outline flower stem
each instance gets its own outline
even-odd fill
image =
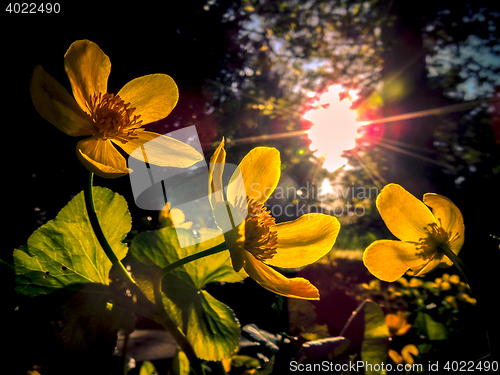
[[[86,189],[84,193],[87,212],[92,228],[105,254],[133,292],[138,292],[142,295],[142,292],[122,263],[117,257],[108,242],[100,225],[95,208],[93,198],[93,172],[90,172],[88,184],[88,189]]]
[[[164,310],[164,308],[161,291],[161,284],[164,277],[167,273],[185,264],[204,257],[215,254],[228,249],[224,241],[223,243],[211,248],[192,255],[188,256],[177,261],[159,270],[155,276],[153,283],[153,286],[155,301],[158,311]]]
[[[146,296],[133,279],[116,255],[109,244],[103,232],[98,219],[93,200],[93,172],[90,172],[88,184],[88,188],[84,191],[85,203],[90,223],[93,230],[103,250],[112,264],[127,284],[131,290],[146,307],[144,308],[137,306],[128,304],[130,309],[155,321],[163,326],[173,337],[184,352],[190,362],[191,367],[196,375],[203,375],[204,373],[200,362],[191,345],[184,334],[177,326],[164,309],[159,313],[153,304]]]
[[[447,244],[442,244],[438,247],[441,252],[451,260],[464,279],[466,283],[470,286],[471,286],[469,279],[467,275],[468,274],[470,274],[465,265],[462,261],[450,248]]]

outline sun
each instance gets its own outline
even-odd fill
[[[325,158],[323,167],[331,172],[345,165],[348,161],[340,155],[343,151],[353,149],[356,144],[356,140],[359,136],[358,127],[364,124],[356,121],[357,113],[350,108],[352,104],[357,98],[357,91],[351,90],[346,90],[340,85],[332,85],[326,92],[322,94],[319,100],[314,104],[314,108],[306,112],[302,117],[313,124],[311,128],[307,133],[311,141],[310,150],[315,151],[314,155]],[[341,100],[340,94],[345,97]]]

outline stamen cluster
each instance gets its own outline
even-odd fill
[[[255,258],[262,261],[272,258],[276,253],[278,240],[277,235],[277,230],[274,217],[272,217],[269,210],[263,204],[249,199],[248,206],[248,214],[245,225],[245,249],[254,255]]]
[[[87,103],[87,107],[90,111],[91,117],[98,130],[97,134],[101,134],[104,139],[112,138],[125,143],[131,138],[136,138],[135,134],[140,128],[142,121],[139,119],[140,115],[133,115],[135,108],[130,108],[130,103],[126,103],[117,95],[109,93],[95,93]]]
[[[459,237],[458,233],[453,234],[445,231],[441,224],[441,220],[439,220],[439,223],[430,223],[424,230],[427,234],[427,236],[419,239],[417,248],[422,251],[420,255],[424,259],[426,259],[433,256],[433,252],[438,249],[442,246],[448,246],[447,244]]]

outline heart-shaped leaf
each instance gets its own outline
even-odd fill
[[[416,316],[414,324],[417,330],[418,334],[426,336],[430,341],[439,340],[446,340],[448,335],[446,328],[442,323],[436,321],[428,314],[420,312]]]
[[[89,221],[84,200],[84,192],[77,195],[59,212],[57,216],[35,231],[29,238],[26,245],[14,251],[14,256],[16,280],[16,291],[26,295],[33,296],[49,293],[54,290],[66,287],[73,284],[92,283],[108,284],[108,276],[112,265],[98,242]],[[127,245],[122,242],[131,228],[131,218],[126,201],[123,197],[106,188],[93,187],[94,204],[98,219],[107,240],[118,258],[123,259],[127,253]]]
[[[239,341],[240,327],[238,321],[229,307],[212,297],[204,288],[210,282],[238,282],[248,276],[243,272],[235,272],[231,266],[229,252],[223,251],[188,263],[168,273],[163,280],[162,287],[164,294],[164,302],[166,310],[186,335],[198,356],[203,359],[216,361],[228,357],[237,350]],[[193,235],[191,231],[171,228],[164,228],[159,230],[139,234],[134,240],[131,247],[131,252],[135,258],[144,264],[155,268],[148,273],[150,277],[159,269],[153,265],[163,268],[189,255],[195,254],[220,244],[224,239],[218,230],[204,229],[199,232],[201,242],[190,246],[182,247],[183,244],[193,243]],[[151,282],[152,278],[148,281],[137,275],[135,277],[143,290],[148,291],[146,283]]]

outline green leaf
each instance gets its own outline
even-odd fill
[[[250,356],[246,355],[235,355],[231,357],[231,366],[236,368],[255,369],[259,368],[261,366],[259,360]]]
[[[418,334],[426,336],[430,341],[439,340],[447,340],[447,331],[444,325],[436,321],[427,313],[419,312],[416,317],[414,324],[417,330]]]
[[[29,238],[26,246],[14,250],[14,257],[16,280],[16,291],[25,295],[34,296],[47,293],[74,284],[91,283],[108,284],[108,277],[111,267],[111,263],[100,246],[88,220],[83,191],[76,196],[59,212],[57,216],[35,231]],[[127,253],[127,246],[122,242],[131,228],[131,218],[126,201],[123,197],[106,188],[94,187],[94,205],[100,224],[108,242],[119,259],[123,259]]]
[[[179,348],[177,351],[173,360],[172,366],[171,370],[173,374],[178,375],[189,375],[190,371],[190,363],[187,357],[183,351]]]
[[[361,349],[361,357],[362,361],[373,366],[366,367],[365,374],[386,374],[385,368],[378,371],[375,370],[381,368],[380,364],[386,361],[388,353],[388,345],[389,331],[385,321],[385,316],[379,305],[371,301],[366,301],[364,308],[364,319],[365,325],[364,336]]]
[[[140,370],[139,375],[156,375],[158,374],[155,367],[152,363],[148,361],[144,361],[141,366]]]
[[[228,357],[238,349],[240,326],[233,312],[229,307],[212,297],[204,288],[208,283],[217,282],[238,282],[248,276],[243,272],[235,272],[231,266],[229,252],[224,251],[188,263],[170,272],[164,277],[162,285],[165,307],[170,316],[175,320],[192,345],[196,353],[201,359],[217,361]],[[199,232],[201,242],[195,245],[185,247],[181,245],[192,243],[192,231],[169,228],[164,228],[159,230],[139,234],[132,243],[131,250],[132,255],[145,265],[156,266],[163,268],[172,263],[187,256],[201,252],[222,243],[223,239],[218,230],[204,229]],[[135,276],[143,290],[148,290],[147,281],[140,277]],[[155,266],[153,271],[149,270],[149,284],[158,268]]]
[[[328,327],[325,323],[321,325],[317,323],[317,316],[314,305],[310,301],[290,298],[288,300],[288,309],[290,332],[294,334],[299,334],[307,340],[319,340],[331,337],[328,331]]]

